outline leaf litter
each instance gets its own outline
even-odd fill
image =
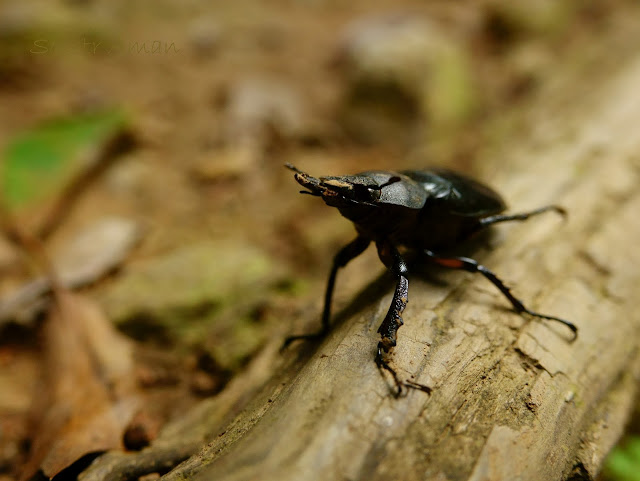
[[[133,353],[133,344],[115,330],[96,305],[80,295],[61,290],[56,295],[56,302],[52,307],[43,327],[45,346],[45,359],[44,388],[34,407],[37,418],[31,453],[21,480],[29,480],[39,471],[50,479],[86,455],[123,447],[123,434],[140,405],[140,396],[135,383]]]

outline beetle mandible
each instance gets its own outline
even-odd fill
[[[283,348],[296,340],[322,337],[329,331],[332,299],[337,271],[365,251],[371,242],[375,243],[380,259],[395,277],[397,282],[391,305],[377,332],[381,335],[375,358],[378,369],[389,371],[400,395],[403,386],[430,392],[431,388],[409,381],[402,382],[385,358],[397,343],[397,331],[403,323],[401,315],[408,301],[408,269],[398,247],[419,251],[435,264],[448,268],[483,274],[508,300],[516,312],[562,323],[572,331],[574,340],[577,336],[577,326],[561,318],[533,311],[526,307],[492,271],[470,258],[438,255],[438,249],[451,247],[493,224],[510,221],[521,221],[551,210],[566,216],[565,209],[556,205],[549,205],[527,212],[503,216],[506,205],[501,196],[489,187],[471,178],[451,170],[436,168],[395,172],[389,171],[369,171],[349,176],[313,177],[290,164],[285,165],[295,172],[295,180],[305,188],[301,193],[322,197],[326,204],[337,208],[342,215],[354,223],[358,236],[338,252],[334,258],[326,288],[321,330],[314,334],[291,336],[286,339]]]

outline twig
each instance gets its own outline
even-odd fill
[[[45,240],[54,232],[69,215],[75,202],[114,162],[118,157],[132,149],[136,143],[134,134],[128,130],[121,130],[107,140],[86,169],[81,171],[77,176],[73,178],[54,202],[43,222],[36,232],[38,238]]]

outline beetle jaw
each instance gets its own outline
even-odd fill
[[[316,178],[306,173],[296,169],[294,178],[300,185],[309,190],[300,192],[316,196],[320,196],[326,201],[328,205],[337,206],[333,204],[339,204],[340,199],[345,197],[345,193],[353,189],[353,184],[335,179]]]
[[[307,174],[302,172],[297,172],[294,176],[295,180],[303,187],[309,190],[304,191],[300,192],[316,196],[327,197],[333,197],[338,195],[338,193],[332,190],[323,183],[321,179],[318,179]]]

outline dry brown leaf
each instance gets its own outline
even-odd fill
[[[77,288],[97,281],[120,265],[139,241],[142,235],[142,230],[139,224],[131,220],[117,217],[105,217],[93,222],[80,232],[70,241],[53,254],[52,262],[61,284],[67,288]],[[48,295],[51,291],[51,280],[47,277],[41,277],[31,281],[0,299],[0,325],[9,321],[27,324],[31,323],[38,313],[45,309],[49,301]]]
[[[22,479],[29,479],[39,470],[49,479],[85,455],[110,449],[121,448],[123,434],[138,405],[138,400],[133,373],[132,346],[128,340],[115,331],[97,306],[83,297],[66,292],[58,294],[44,328],[46,347],[46,365],[45,369],[46,391],[39,403],[38,420],[31,455]]]

